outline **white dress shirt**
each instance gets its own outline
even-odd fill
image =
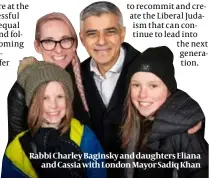
[[[119,77],[122,70],[123,65],[125,57],[125,51],[121,46],[120,51],[120,53],[118,59],[114,65],[105,73],[105,78],[102,76],[97,67],[97,66],[96,62],[92,59],[91,58],[90,65],[90,71],[94,72],[93,77],[95,82],[98,90],[105,106],[108,107],[108,105],[114,90]]]

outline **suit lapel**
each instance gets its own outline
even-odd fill
[[[88,62],[88,69],[84,71],[83,75],[81,76],[83,76],[83,80],[86,86],[87,85],[92,87],[86,87],[85,90],[86,96],[88,96],[92,99],[89,99],[94,102],[88,103],[89,104],[94,103],[95,105],[95,103],[100,106],[104,109],[106,109],[106,106],[105,106],[98,90],[95,82],[93,76],[93,72],[90,71],[90,62]]]

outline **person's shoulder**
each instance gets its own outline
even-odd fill
[[[72,118],[71,121],[70,127],[71,125],[71,130],[75,130],[76,133],[80,135],[82,135],[84,130],[84,126],[80,121],[75,118]]]
[[[85,59],[81,64],[81,67],[84,71],[84,69],[88,69],[90,64],[91,58],[90,56],[89,58]]]
[[[130,44],[126,42],[124,42],[123,41],[122,46],[125,50],[127,55],[128,54],[131,55],[129,54],[135,55],[139,55],[142,53]]]
[[[91,129],[86,125],[85,125],[75,118],[72,118],[71,121],[71,130],[74,130],[72,129],[76,130],[77,133],[80,133],[80,135],[88,134],[92,134],[93,133]]]
[[[168,99],[167,104],[168,106],[168,104],[172,106],[172,108],[173,108],[179,111],[180,112],[184,112],[195,113],[199,112],[203,114],[200,106],[190,95],[183,91],[179,89],[177,89],[176,92],[174,92]]]
[[[70,136],[73,141],[78,145],[82,147],[86,145],[89,145],[89,143],[94,142],[98,139],[97,138],[93,131],[86,125],[83,124],[78,120],[74,118],[72,118],[71,121],[71,126],[70,133],[71,131],[70,135],[72,136]]]
[[[158,116],[162,119],[164,119],[172,123],[176,123],[175,124],[184,126],[188,126],[189,128],[194,125],[200,121],[204,120],[205,118],[204,114],[199,104],[193,99],[185,92],[181,90],[177,89],[166,101],[157,113]]]
[[[18,134],[7,147],[5,153],[3,166],[5,167],[5,175],[7,175],[7,177],[20,177],[37,177],[36,173],[32,167],[29,159],[26,154],[24,150],[24,146],[22,144],[22,140],[20,139],[24,139],[25,140],[23,141],[27,141],[25,136],[29,133],[28,130],[27,130]],[[9,169],[9,173],[8,175],[8,170],[6,169]],[[29,144],[28,142],[26,143]],[[11,176],[8,176],[9,175]]]
[[[6,154],[9,155],[14,155],[12,154],[16,151],[14,150],[18,151],[16,150],[21,150],[22,146],[21,148],[20,138],[24,136],[27,131],[24,131],[20,133],[11,141],[11,144],[10,142],[6,149]]]
[[[80,147],[82,151],[90,153],[102,153],[104,152],[102,147],[101,146],[101,145],[96,135],[95,134],[88,126],[84,125],[84,129],[83,136],[81,141],[81,145]]]
[[[74,118],[72,118],[71,121],[71,127],[76,127],[74,128],[80,127],[84,127],[84,126],[78,119]]]
[[[133,61],[140,60],[141,58],[141,52],[140,52],[131,45],[128,43],[124,42],[123,44],[122,42],[122,48],[123,48],[125,52],[125,56],[124,67],[129,67],[133,64],[133,66],[135,62]],[[126,68],[122,68],[124,69]]]
[[[24,90],[18,82],[16,81],[13,85],[9,92],[8,97],[19,96],[25,95],[24,94]]]
[[[26,131],[21,132],[18,134],[16,136],[11,143],[14,143],[15,142],[25,135],[28,131],[29,130],[24,130]]]

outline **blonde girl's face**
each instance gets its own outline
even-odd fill
[[[136,109],[137,109],[142,116],[147,117],[152,116],[161,106],[166,100],[169,94],[169,92],[166,86],[161,79],[154,74],[149,72],[137,72],[132,76],[130,84],[131,100]]]
[[[42,127],[49,127],[58,128],[63,118],[66,114],[66,96],[64,90],[62,86],[59,82],[55,81],[52,81],[47,84],[44,95],[43,106],[43,121]]]

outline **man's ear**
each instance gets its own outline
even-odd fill
[[[34,41],[34,47],[37,53],[41,54],[40,43],[39,41],[35,40]]]
[[[126,27],[124,25],[121,29],[121,41],[124,42],[126,33]]]

